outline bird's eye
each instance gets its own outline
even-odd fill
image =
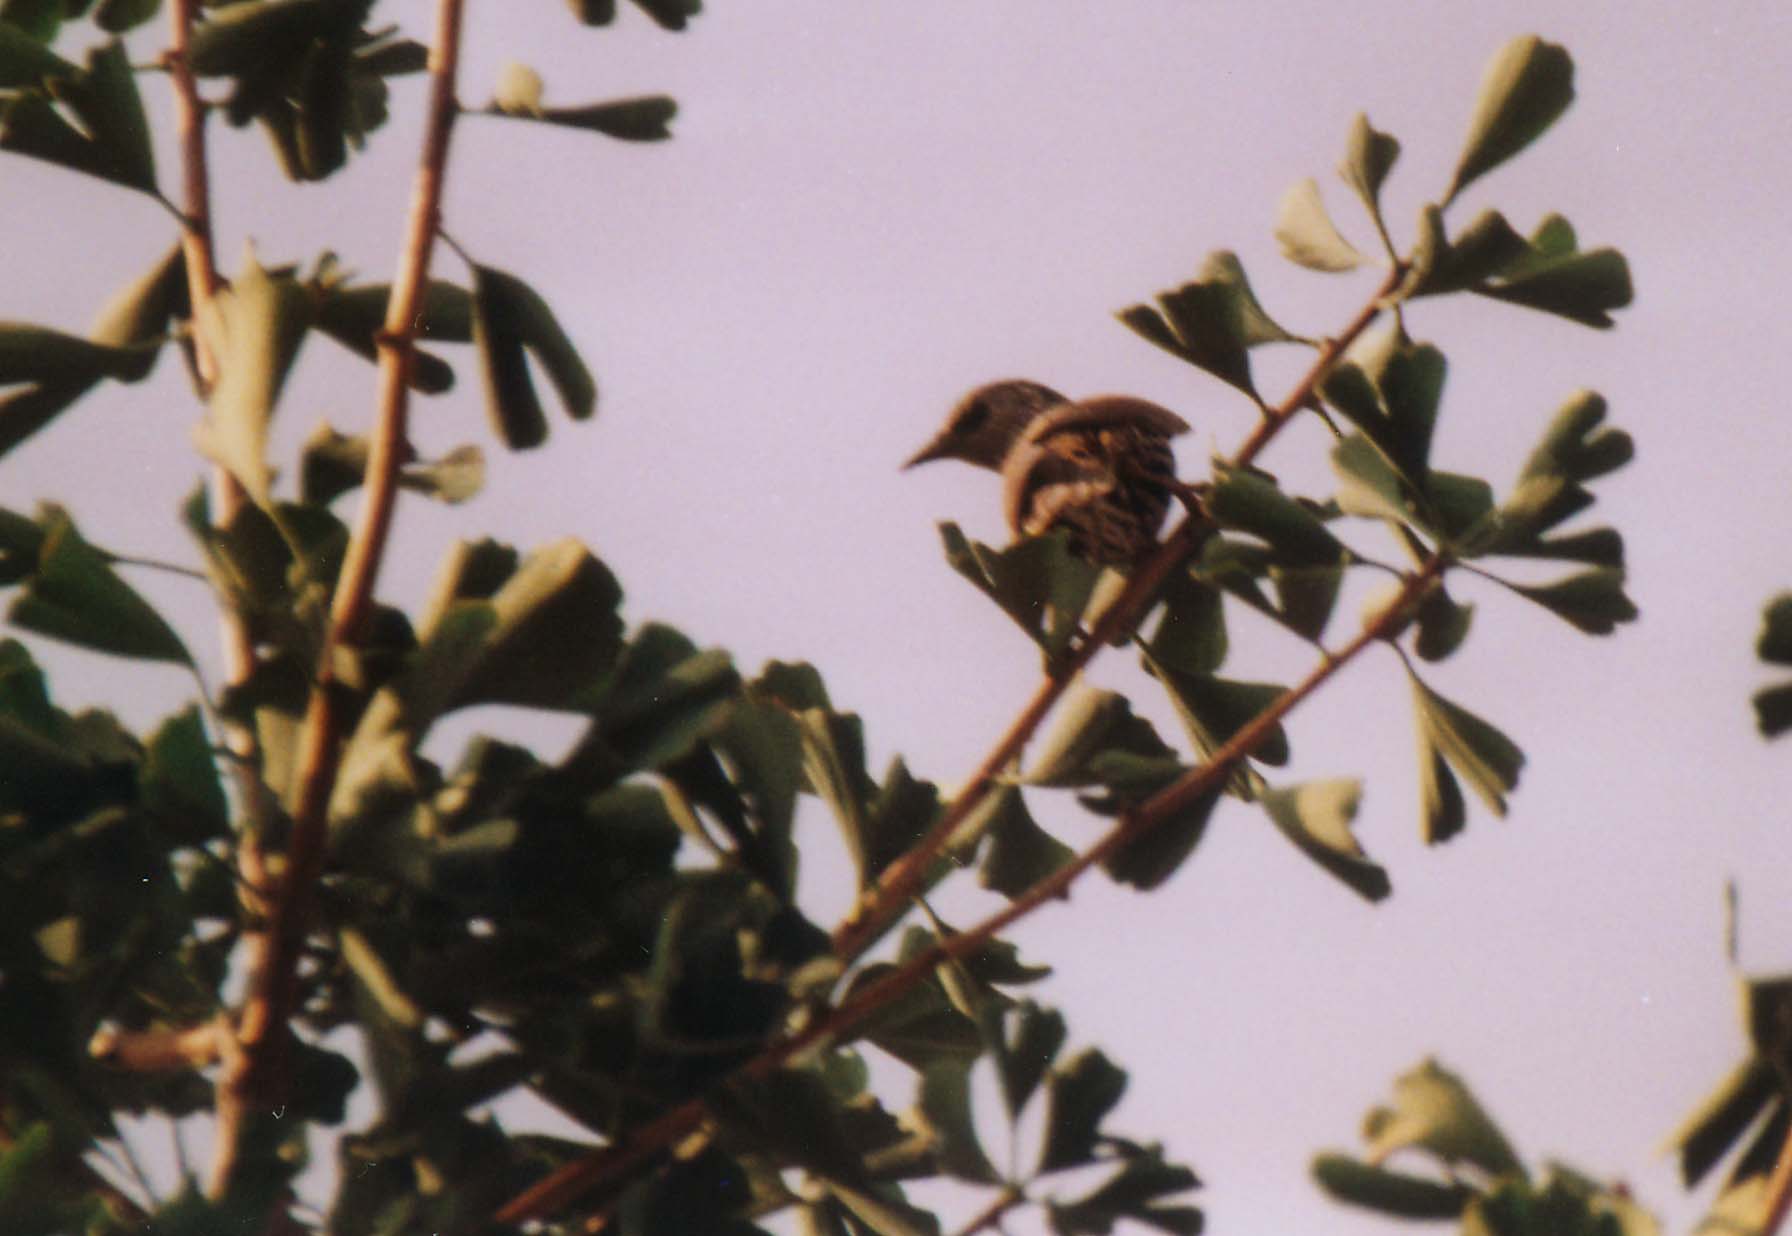
[[[979,400],[964,410],[953,423],[952,432],[954,436],[963,436],[976,433],[989,419],[990,410],[986,403]]]

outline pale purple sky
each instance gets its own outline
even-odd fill
[[[583,31],[545,3],[474,4],[461,95],[480,104],[510,58],[540,69],[552,104],[665,91],[682,104],[673,142],[650,147],[472,117],[457,129],[446,225],[480,259],[530,278],[583,347],[603,390],[595,424],[556,423],[547,451],[493,458],[488,493],[459,511],[408,501],[382,593],[414,604],[451,538],[491,533],[524,545],[577,534],[622,577],[630,620],[665,619],[755,668],[767,657],[814,660],[839,704],[865,714],[876,769],[893,753],[948,785],[970,770],[1036,682],[1036,656],[940,559],[933,521],[951,517],[987,540],[1002,536],[994,481],[964,468],[895,471],[959,393],[980,381],[1025,373],[1076,395],[1125,390],[1169,405],[1197,426],[1178,451],[1186,476],[1250,431],[1249,405],[1128,333],[1111,312],[1191,278],[1210,249],[1237,250],[1270,311],[1308,335],[1341,327],[1375,276],[1317,276],[1281,261],[1270,233],[1280,193],[1313,175],[1348,235],[1370,239],[1333,169],[1358,109],[1405,146],[1385,198],[1398,239],[1447,182],[1483,66],[1505,39],[1534,30],[1575,55],[1579,100],[1541,145],[1474,186],[1452,218],[1497,205],[1525,232],[1550,209],[1631,258],[1638,302],[1608,334],[1488,302],[1423,302],[1408,323],[1452,360],[1435,462],[1507,485],[1554,409],[1579,386],[1600,390],[1639,446],[1635,464],[1597,485],[1596,519],[1625,531],[1640,622],[1597,641],[1508,596],[1464,580],[1457,595],[1478,603],[1476,635],[1430,682],[1507,730],[1531,758],[1504,822],[1473,806],[1467,833],[1435,851],[1421,846],[1408,689],[1393,657],[1372,655],[1294,717],[1292,776],[1363,775],[1359,835],[1395,878],[1394,898],[1372,909],[1306,864],[1250,807],[1225,804],[1195,859],[1158,895],[1124,894],[1094,878],[1013,935],[1059,974],[1038,997],[1064,1008],[1075,1044],[1098,1043],[1134,1071],[1116,1127],[1163,1141],[1208,1182],[1200,1198],[1215,1232],[1392,1231],[1332,1208],[1305,1174],[1314,1150],[1352,1145],[1359,1115],[1427,1052],[1467,1077],[1531,1165],[1553,1156],[1631,1185],[1675,1229],[1695,1215],[1659,1146],[1744,1050],[1722,948],[1722,881],[1741,879],[1743,961],[1755,973],[1792,967],[1783,793],[1792,750],[1759,742],[1747,706],[1760,605],[1792,583],[1790,361],[1778,320],[1792,263],[1783,206],[1792,164],[1792,11],[1777,5],[1292,3],[719,0],[679,38],[630,13],[615,32]],[[66,501],[91,539],[122,552],[188,556],[170,515],[195,474],[185,446],[193,412],[168,360],[152,385],[109,392],[0,464],[0,502]],[[388,278],[415,146],[417,85],[408,83],[370,155],[321,188],[280,183],[253,132],[218,139],[220,251],[229,268],[251,234],[264,262],[308,260],[327,245],[372,278]],[[172,235],[148,201],[8,159],[0,219],[10,240],[0,314],[76,329]],[[283,408],[277,441],[289,449],[324,415],[344,430],[365,424],[373,375],[326,341],[309,343]],[[181,679],[77,653],[55,658],[63,704],[105,703],[145,725],[177,706]],[[486,437],[471,366],[454,394],[418,408],[415,435],[425,454]],[[835,915],[849,895],[819,811],[805,818],[805,896],[817,916]],[[1236,622],[1231,677],[1292,680],[1306,654]],[[1287,481],[1325,492],[1323,437],[1305,425],[1285,433],[1263,462]],[[1122,654],[1095,671],[1179,734]],[[1257,354],[1261,386],[1274,396],[1306,361],[1293,350]],[[184,585],[144,585],[194,624],[205,612]],[[968,922],[994,903],[973,890],[944,899],[948,918]],[[1087,818],[1041,807],[1067,841],[1096,835]],[[71,211],[107,221],[99,238],[56,224]],[[1362,597],[1350,593],[1330,637],[1347,637]]]

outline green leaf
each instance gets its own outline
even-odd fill
[[[1373,1109],[1362,1126],[1369,1144],[1368,1163],[1375,1167],[1395,1151],[1412,1148],[1426,1151],[1447,1167],[1467,1162],[1495,1177],[1522,1173],[1522,1166],[1506,1139],[1459,1077],[1429,1059],[1394,1081],[1393,1107]]]
[[[1480,287],[1527,257],[1531,249],[1498,211],[1482,212],[1452,240],[1445,235],[1442,212],[1436,204],[1422,206],[1412,265],[1397,294],[1404,298],[1453,293]]]
[[[378,360],[377,338],[383,327],[390,294],[389,284],[348,288],[332,285],[316,297],[316,328],[371,363]],[[427,284],[417,328],[420,339],[470,343],[473,335],[471,294],[464,288],[434,279]],[[428,394],[439,394],[453,388],[454,370],[438,356],[415,348],[407,381],[412,388]]]
[[[335,7],[329,0],[250,0],[244,3],[208,8],[206,19],[196,27],[191,38],[190,59],[193,71],[200,76],[251,74],[280,63],[295,41],[302,43],[328,32]]]
[[[1218,749],[1284,694],[1286,689],[1276,684],[1241,682],[1203,675],[1192,675],[1147,659],[1146,668],[1163,682],[1182,720],[1202,755]],[[1279,723],[1271,729],[1250,757],[1273,766],[1284,764],[1289,757],[1289,746],[1285,731]]]
[[[1210,255],[1196,281],[1158,295],[1156,308],[1138,304],[1118,313],[1121,321],[1145,339],[1240,390],[1259,403],[1250,372],[1248,348],[1269,342],[1306,342],[1277,325],[1260,306],[1234,253],[1222,251]]]
[[[1567,256],[1519,276],[1508,276],[1474,289],[1478,294],[1561,316],[1597,328],[1608,328],[1614,324],[1609,312],[1630,305],[1634,294],[1627,261],[1616,249],[1605,248]]]
[[[1336,565],[1347,559],[1347,550],[1308,507],[1283,492],[1273,480],[1248,470],[1220,466],[1206,500],[1209,513],[1222,527],[1247,532],[1263,540],[1277,551],[1276,561],[1287,566]]]
[[[1127,1085],[1127,1074],[1097,1049],[1087,1049],[1051,1071],[1047,1081],[1046,1139],[1039,1166],[1042,1174],[1093,1162],[1103,1120],[1119,1101]]]
[[[136,364],[111,375],[126,381],[139,380],[150,373],[175,317],[190,315],[184,256],[179,244],[172,246],[150,270],[114,294],[101,309],[90,334],[94,342],[105,346],[132,349],[137,357]],[[155,345],[146,349],[134,345]]]
[[[42,521],[45,533],[35,571],[9,609],[8,619],[17,626],[84,647],[125,657],[191,664],[190,657],[177,635],[151,606],[113,571],[106,556],[82,540],[66,513],[49,507]]]
[[[976,1023],[953,1006],[936,978],[930,978],[884,1004],[863,1022],[864,1037],[918,1072],[923,1072],[944,1059],[974,1060],[984,1049],[983,1037]],[[890,963],[876,963],[863,967],[848,985],[846,999],[885,977],[895,968]]]
[[[1611,568],[1594,568],[1548,585],[1540,586],[1511,585],[1514,591],[1543,606],[1586,633],[1598,635],[1611,634],[1618,623],[1632,622],[1639,616],[1636,607],[1623,592],[1624,572]]]
[[[1353,434],[1338,443],[1331,452],[1333,467],[1339,479],[1337,502],[1346,514],[1382,519],[1401,524],[1417,522],[1416,505],[1408,496],[1400,476],[1382,453],[1363,434]]]
[[[303,502],[322,506],[360,485],[364,477],[369,450],[366,438],[339,434],[328,423],[320,423],[301,447],[300,494]],[[400,487],[452,505],[466,501],[479,494],[484,482],[484,455],[480,448],[471,444],[456,447],[438,460],[408,463],[400,470],[398,481]]]
[[[1428,750],[1445,759],[1453,769],[1465,777],[1495,815],[1505,815],[1505,795],[1515,788],[1525,756],[1499,729],[1437,694],[1414,676],[1415,707],[1419,723],[1422,752]]]
[[[1010,1121],[1016,1121],[1035,1093],[1046,1072],[1055,1060],[1066,1039],[1066,1024],[1061,1014],[1054,1010],[1042,1008],[1026,999],[1001,1013],[994,1044],[998,1076]]]
[[[1363,787],[1357,779],[1333,779],[1265,790],[1258,798],[1276,827],[1309,858],[1372,903],[1384,899],[1392,889],[1385,869],[1369,860],[1357,841],[1352,828]]]
[[[979,884],[1013,900],[1035,884],[1051,875],[1075,859],[1075,852],[1039,826],[1027,810],[1020,789],[1004,785],[986,797],[965,824],[965,829],[986,833],[989,839],[979,870]]]
[[[97,384],[91,380],[74,380],[68,382],[48,383],[21,388],[0,396],[0,456],[3,456],[44,428]]]
[[[1279,617],[1286,627],[1308,640],[1317,642],[1323,634],[1340,592],[1344,571],[1341,566],[1299,567],[1272,566],[1269,571],[1279,604]]]
[[[1329,1153],[1316,1156],[1311,1170],[1317,1183],[1333,1200],[1399,1218],[1445,1220],[1457,1218],[1478,1194],[1468,1184],[1446,1183],[1370,1165],[1347,1155]]]
[[[1122,1156],[1121,1169],[1087,1195],[1070,1202],[1048,1201],[1048,1217],[1057,1236],[1106,1236],[1120,1219],[1128,1218],[1174,1236],[1197,1236],[1205,1223],[1201,1211],[1190,1205],[1161,1205],[1162,1199],[1198,1187],[1200,1182],[1187,1167],[1165,1163],[1158,1145],[1142,1147],[1118,1141]]]
[[[1339,232],[1326,211],[1316,181],[1309,177],[1293,186],[1281,200],[1274,234],[1285,257],[1299,265],[1324,272],[1341,272],[1355,269],[1363,263],[1363,256]]]
[[[1776,597],[1764,610],[1762,628],[1757,640],[1756,649],[1759,658],[1772,664],[1792,665],[1792,593],[1785,593]]]
[[[155,349],[133,346],[112,346],[27,323],[0,322],[0,384],[31,382],[90,384],[106,377],[135,381],[144,371],[145,362],[153,363]]]
[[[142,804],[157,817],[159,826],[183,844],[194,845],[225,835],[228,824],[227,806],[214,756],[196,705],[191,706],[165,721],[150,739],[138,775]]]
[[[268,429],[281,389],[311,323],[311,297],[289,274],[271,274],[260,266],[252,253],[246,253],[241,273],[231,286],[219,290],[209,309],[201,314],[199,329],[210,345],[219,370],[199,437],[201,447],[215,461],[228,469],[259,504],[265,507],[272,501],[266,446]]]
[[[48,95],[33,88],[14,95],[0,107],[0,149],[43,160],[148,193],[156,193],[155,169],[147,122],[130,65],[121,44],[115,40],[90,51],[85,70],[43,78]],[[73,114],[79,125],[69,123],[51,103],[52,98]]]
[[[1220,668],[1226,657],[1228,641],[1219,591],[1197,580],[1188,572],[1176,572],[1166,581],[1159,594],[1162,610],[1159,622],[1147,645],[1153,658],[1186,673],[1209,674]]]
[[[969,1060],[947,1059],[928,1067],[921,1076],[918,1109],[927,1130],[933,1139],[940,1166],[946,1174],[961,1180],[986,1184],[996,1183],[1000,1178],[978,1142],[972,1111]]]
[[[1766,738],[1772,738],[1792,728],[1792,682],[1784,685],[1761,689],[1752,698],[1759,732]]]
[[[1101,572],[1099,567],[1069,552],[1066,535],[1062,531],[1024,539],[1002,551],[967,539],[955,524],[943,521],[939,527],[947,559],[952,568],[992,599],[1034,639],[1050,657],[1063,651],[1077,630],[1077,620],[1087,606]]]
[[[1779,1086],[1772,1064],[1764,1057],[1754,1056],[1735,1068],[1667,1142],[1677,1153],[1683,1185],[1689,1190],[1695,1188],[1715,1164],[1731,1151],[1779,1097]]]
[[[569,416],[576,420],[588,419],[595,411],[596,385],[578,353],[543,299],[524,282],[501,270],[475,265],[473,294],[473,339],[480,356],[489,410],[495,431],[511,450],[537,446],[546,438],[546,423],[524,356],[531,353],[546,371]]]
[[[928,831],[941,811],[937,791],[932,783],[912,777],[901,757],[895,757],[876,796],[866,807],[862,840],[867,882],[876,880],[889,865],[904,855]]]
[[[1400,143],[1390,135],[1374,129],[1365,114],[1359,113],[1353,121],[1347,143],[1346,155],[1338,170],[1343,179],[1356,192],[1379,226],[1380,214],[1379,193],[1400,152]]]
[[[1186,861],[1203,836],[1222,789],[1216,787],[1133,838],[1102,862],[1103,871],[1116,882],[1147,892],[1159,887]]]
[[[677,113],[677,103],[669,96],[655,95],[573,107],[519,109],[494,101],[486,110],[487,114],[534,120],[550,124],[595,132],[621,140],[646,143],[671,138],[670,122]]]
[[[1079,682],[1071,687],[1057,709],[1053,725],[1042,740],[1031,765],[1022,778],[1024,784],[1062,787],[1085,786],[1102,782],[1094,763],[1104,753],[1120,751],[1150,758],[1174,757],[1173,751],[1160,739],[1148,721],[1133,714],[1129,701],[1117,693],[1096,689]]]
[[[664,29],[676,31],[684,29],[688,19],[702,12],[701,0],[634,0],[637,6]],[[587,25],[606,25],[615,19],[616,11],[616,0],[567,0],[577,19]]]
[[[1440,583],[1425,593],[1414,613],[1418,631],[1414,647],[1420,657],[1431,662],[1441,661],[1456,651],[1466,639],[1471,626],[1474,609],[1473,604],[1457,604]]]
[[[1486,71],[1471,121],[1469,134],[1445,199],[1451,201],[1472,181],[1520,152],[1552,125],[1574,98],[1572,61],[1566,50],[1530,34],[1513,40],[1500,50]]]
[[[122,33],[145,23],[155,17],[161,6],[161,0],[101,0],[94,10],[94,21],[99,28],[111,33]]]
[[[49,49],[48,40],[35,38],[25,29],[10,19],[0,19],[0,89],[8,90],[39,85],[47,79],[73,77],[80,72],[77,66],[63,59]]]

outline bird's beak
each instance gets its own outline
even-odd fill
[[[915,454],[902,464],[903,471],[925,463],[949,457],[948,440],[942,435],[929,442]]]

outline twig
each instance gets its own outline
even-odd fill
[[[833,934],[834,951],[845,962],[858,957],[908,904],[939,852],[985,797],[997,778],[1015,759],[1077,673],[1118,633],[1140,618],[1164,580],[1197,546],[1202,522],[1191,514],[1182,521],[1151,556],[1135,570],[1119,598],[1103,613],[1089,637],[1048,674],[1035,693],[931,829],[887,868]],[[1346,349],[1370,326],[1382,310],[1385,297],[1397,286],[1405,268],[1396,265],[1364,306],[1339,335],[1325,342],[1311,367],[1278,406],[1269,409],[1232,461],[1237,468],[1249,465],[1293,416],[1313,401],[1317,387]]]
[[[1768,1182],[1766,1204],[1758,1231],[1759,1236],[1775,1236],[1792,1206],[1792,1130],[1789,1130],[1783,1142]]]
[[[1008,1211],[1030,1199],[1017,1187],[1010,1185],[1000,1191],[984,1209],[976,1213],[954,1232],[953,1236],[973,1236],[984,1229],[997,1224]]]
[[[454,93],[461,32],[462,0],[439,0],[429,63],[431,86],[424,140],[402,247],[384,325],[377,340],[380,356],[379,394],[357,523],[345,556],[299,741],[292,831],[264,937],[267,946],[251,957],[248,997],[239,1026],[244,1062],[232,1088],[236,1100],[278,1107],[290,1080],[287,1074],[288,1023],[297,1002],[299,957],[324,856],[326,814],[338,767],[341,720],[334,698],[334,652],[357,641],[364,627],[389,531],[404,451],[408,405],[407,372],[411,364],[427,269],[439,222],[441,190],[451,130],[458,109]]]

